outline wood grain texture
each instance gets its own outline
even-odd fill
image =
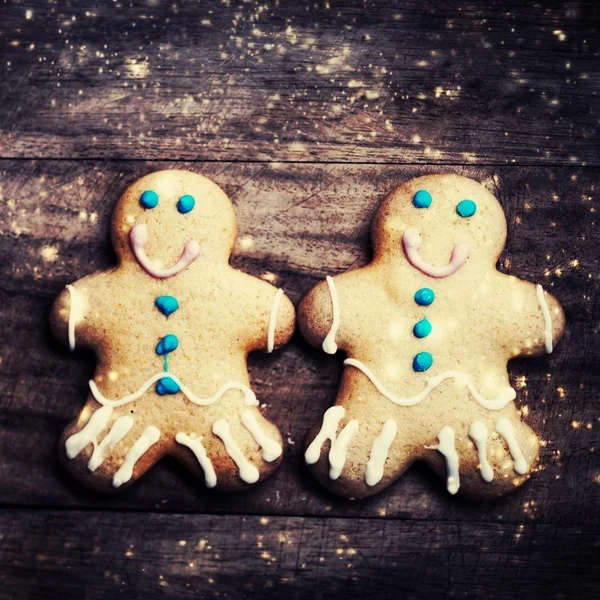
[[[510,0],[497,4],[457,0],[426,2],[322,1],[307,4],[286,0],[273,3],[209,0],[200,3],[32,1],[25,4],[13,0],[3,4],[0,25],[0,149],[3,157],[88,157],[161,159],[272,160],[433,163],[600,164],[597,150],[600,70],[600,40],[594,27],[600,17],[600,8],[596,1],[535,3]]]
[[[50,304],[64,285],[95,270],[108,268],[114,260],[108,237],[110,215],[117,198],[130,182],[163,165],[138,162],[7,161],[0,163],[3,185],[0,258],[2,285],[0,315],[7,327],[0,369],[0,393],[4,399],[0,417],[0,477],[3,503],[18,505],[67,506],[263,514],[376,517],[383,516],[468,522],[538,523],[575,526],[594,525],[600,515],[600,463],[595,448],[598,442],[597,391],[600,387],[600,349],[597,343],[599,238],[596,215],[600,170],[576,168],[456,167],[452,170],[484,182],[500,198],[509,219],[509,238],[500,268],[524,279],[541,282],[564,304],[568,325],[566,335],[550,357],[513,361],[509,369],[521,405],[528,408],[527,420],[543,439],[542,470],[518,492],[498,501],[480,505],[450,497],[424,467],[415,467],[383,494],[358,504],[335,499],[310,479],[303,466],[301,445],[308,428],[318,422],[335,397],[343,360],[309,348],[297,334],[289,346],[272,356],[252,355],[249,368],[258,397],[285,437],[287,452],[283,466],[273,479],[248,494],[228,497],[208,491],[173,463],[160,464],[127,492],[111,499],[87,493],[58,469],[57,444],[62,429],[79,411],[93,367],[93,355],[67,352],[51,340],[46,321]],[[241,232],[232,263],[250,273],[275,280],[296,303],[324,275],[364,264],[369,258],[368,234],[372,214],[385,194],[402,181],[436,170],[432,167],[335,165],[194,163],[176,165],[206,174],[223,186],[235,203]]]
[[[598,526],[582,528],[570,526],[457,523],[436,520],[324,519],[305,517],[214,516],[143,513],[133,516],[129,513],[13,510],[0,512],[0,576],[3,582],[1,596],[8,598],[187,598],[313,598],[337,600],[341,598],[542,598],[552,589],[552,598],[594,598],[596,577],[590,578],[586,560],[596,553]]]

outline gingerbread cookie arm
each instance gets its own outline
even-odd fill
[[[533,284],[509,276],[505,281],[508,291],[505,306],[510,309],[503,311],[508,322],[504,324],[511,333],[509,336],[511,356],[536,356],[551,353],[564,331],[565,323],[565,317],[563,309],[557,300],[539,284]]]
[[[341,324],[341,318],[340,299],[336,279],[328,276],[325,281],[320,283],[308,293],[299,305],[298,314],[298,323],[303,336],[312,346],[321,347],[327,354],[335,354],[340,343],[339,329]]]

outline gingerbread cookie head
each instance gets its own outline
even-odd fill
[[[448,491],[481,498],[503,495],[521,485],[535,468],[538,455],[537,436],[522,420],[516,405],[517,392],[510,384],[506,363],[511,357],[550,353],[564,328],[564,315],[558,302],[540,287],[501,273],[494,266],[506,240],[506,221],[500,204],[482,185],[461,176],[432,174],[403,184],[383,201],[373,223],[374,260],[366,267],[331,277],[314,288],[300,304],[298,322],[306,340],[330,354],[340,350],[348,356],[335,405],[326,411],[322,423],[309,432],[305,457],[309,468],[324,485],[339,495],[356,498],[372,495],[392,484],[414,461],[423,460],[446,479]]]
[[[414,268],[433,278],[449,277],[461,270],[473,272],[495,264],[504,247],[506,236],[506,220],[501,206],[495,197],[481,184],[465,177],[454,175],[429,175],[414,179],[398,187],[382,203],[376,214],[372,228],[375,259],[400,261],[408,268]]]
[[[73,350],[83,345],[94,350],[98,360],[85,407],[63,434],[59,453],[66,468],[87,486],[109,492],[131,484],[164,455],[172,455],[205,481],[206,486],[239,491],[271,474],[280,463],[283,448],[279,430],[258,411],[258,401],[250,386],[245,357],[252,349],[270,351],[288,341],[294,329],[294,308],[284,294],[266,282],[233,269],[227,262],[237,230],[234,208],[224,192],[213,182],[197,174],[180,171],[164,171],[145,176],[126,190],[114,211],[112,236],[120,263],[113,269],[86,277],[66,288],[55,303],[50,320],[56,336]]]
[[[204,261],[216,261],[227,262],[237,235],[237,225],[234,211],[229,199],[222,189],[206,177],[190,172],[173,170],[153,173],[142,178],[129,187],[122,195],[113,213],[112,228],[112,241],[118,257],[125,262],[134,260],[152,276],[163,278],[172,277],[191,267],[195,268]]]

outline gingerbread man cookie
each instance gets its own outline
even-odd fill
[[[374,260],[365,267],[327,279],[312,290],[300,305],[298,319],[303,336],[312,344],[333,355],[338,349],[348,355],[335,405],[326,411],[321,424],[309,431],[305,460],[320,483],[342,496],[356,498],[370,496],[389,486],[416,460],[424,461],[446,480],[448,492],[477,497],[495,497],[513,490],[527,479],[538,458],[538,441],[534,432],[522,421],[507,373],[507,360],[550,352],[563,331],[566,319],[558,302],[541,287],[501,273],[494,268],[506,241],[506,219],[496,198],[479,183],[456,175],[430,175],[409,181],[392,192],[379,207],[372,226]]]
[[[194,173],[172,170],[147,175],[127,189],[116,206],[112,221],[112,239],[119,265],[110,271],[90,275],[67,287],[55,302],[50,320],[56,337],[71,347],[91,347],[98,357],[85,408],[61,436],[60,457],[68,469],[87,486],[104,491],[115,491],[133,483],[164,455],[173,455],[209,486],[231,491],[243,489],[270,475],[281,462],[282,442],[278,428],[260,414],[257,398],[250,388],[246,357],[253,349],[270,351],[288,341],[294,330],[294,308],[283,292],[263,281],[231,268],[227,263],[237,235],[237,224],[232,204],[224,192],[210,180]]]

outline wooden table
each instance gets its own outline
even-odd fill
[[[0,360],[0,592],[1,598],[158,598],[369,597],[593,598],[599,596],[600,466],[598,455],[600,368],[598,272],[599,265],[600,119],[600,12],[598,2],[483,2],[295,1],[114,2],[29,0],[0,6],[0,309],[2,329]],[[285,434],[287,457],[275,477],[248,494],[232,497],[209,492],[171,461],[159,465],[131,489],[115,497],[93,496],[61,472],[56,454],[59,434],[82,406],[94,356],[69,353],[52,340],[48,326],[49,306],[64,285],[115,262],[108,235],[112,207],[127,185],[150,171],[176,166],[211,176],[234,200],[241,231],[232,264],[259,277],[271,273],[296,303],[318,280],[369,261],[369,221],[385,193],[403,181],[426,172],[455,172],[480,180],[500,198],[509,219],[509,238],[500,269],[549,288],[567,310],[568,332],[550,357],[512,361],[509,370],[528,420],[543,440],[541,469],[526,486],[500,501],[477,504],[450,496],[426,468],[416,466],[382,495],[363,502],[342,501],[325,492],[308,475],[302,461],[302,436],[333,401],[341,372],[341,359],[310,349],[298,334],[282,352],[250,357],[251,380],[267,412]]]

